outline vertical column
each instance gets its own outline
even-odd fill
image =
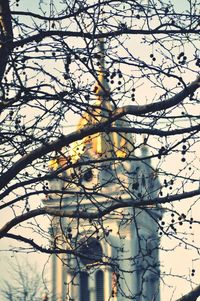
[[[96,294],[95,279],[95,274],[90,274],[89,279],[89,287],[90,301],[96,301]]]
[[[73,268],[72,270],[67,267],[65,277],[66,284],[67,284],[65,288],[64,299],[65,297],[64,301],[80,301],[79,291],[80,291],[79,275],[75,275],[74,271],[73,273]]]
[[[64,282],[63,277],[63,270],[64,266],[63,268],[62,256],[57,256],[56,261],[56,274],[57,282],[56,280],[57,284],[56,282],[57,297],[56,301],[62,301],[64,300],[63,295],[63,287],[64,283],[62,282]]]
[[[132,267],[134,271],[132,274],[132,287],[131,291],[133,295],[137,295],[137,300],[140,300],[140,296],[139,298],[138,295],[141,291],[141,280],[140,282],[142,271],[141,273],[140,260],[140,248],[139,243],[140,239],[139,228],[138,222],[136,217],[138,213],[138,212],[133,211],[132,213],[134,218],[133,217],[133,222],[131,226],[130,234],[131,248],[130,246],[131,251],[132,261]],[[138,236],[139,234],[139,238]]]
[[[65,256],[67,255],[62,255],[62,262],[63,260],[62,269],[62,297],[63,297],[62,301],[65,300],[66,300],[67,292],[67,268],[66,263],[67,265],[65,258],[66,260]]]
[[[52,295],[53,293],[52,301],[64,301],[65,292],[64,288],[65,270],[66,268],[64,264],[63,265],[64,255],[63,254],[59,255],[54,254],[52,257]],[[64,241],[60,226],[60,219],[56,217],[55,216],[52,220],[52,247],[54,247],[62,249],[64,248]]]
[[[61,258],[55,255],[53,255],[52,258],[52,301],[63,301],[64,292],[63,279],[64,281],[63,274],[64,273],[63,271],[64,269]]]
[[[54,253],[52,256],[52,272],[51,270],[52,274],[52,301],[56,301],[56,286],[57,288],[56,281],[57,283],[56,274],[56,256]]]

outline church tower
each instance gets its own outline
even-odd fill
[[[64,209],[76,212],[76,217],[70,218],[54,217],[52,221],[52,245],[61,250],[69,250],[65,253],[53,255],[52,266],[52,301],[123,301],[127,300],[146,301],[160,301],[159,286],[159,258],[158,254],[159,240],[157,233],[158,227],[156,222],[161,214],[160,209],[152,206],[141,209],[136,206],[138,200],[156,197],[159,189],[159,182],[149,159],[145,159],[148,153],[148,148],[144,144],[140,149],[140,160],[135,153],[135,142],[133,136],[128,133],[109,132],[109,128],[101,132],[85,138],[72,144],[70,150],[63,150],[62,155],[57,157],[51,164],[51,170],[62,171],[50,182],[50,189],[58,192],[52,193],[51,197],[44,201],[45,205],[57,209]],[[111,100],[104,59],[105,55],[104,44],[101,40],[98,53],[99,67],[95,91],[97,100],[92,109],[83,114],[78,125],[78,129],[107,120],[115,107],[115,103]],[[124,118],[113,122],[112,127],[129,127],[128,119]],[[82,219],[78,217],[80,212],[94,213],[99,212],[99,216],[95,218]],[[113,211],[101,217],[101,212],[109,208],[113,205]],[[117,209],[119,203],[125,206]]]

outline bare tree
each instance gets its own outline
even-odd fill
[[[3,283],[1,291],[1,297],[3,300],[16,301],[40,301],[42,298],[42,288],[43,290],[42,280],[38,272],[37,273],[37,268],[31,265],[26,261],[22,264],[16,260],[13,264],[13,259],[9,264],[9,270],[10,276],[9,280],[3,280]]]
[[[104,240],[112,230],[107,228],[108,218],[120,219],[118,235],[123,236],[125,225],[137,220],[138,211],[147,214],[154,224],[156,235],[169,237],[199,252],[199,243],[188,239],[188,231],[182,231],[181,227],[186,225],[191,233],[193,225],[198,226],[199,222],[198,216],[192,217],[191,210],[195,212],[199,197],[199,161],[197,156],[199,137],[198,89],[200,84],[199,73],[200,60],[199,53],[199,0],[186,0],[182,8],[174,6],[172,1],[131,1],[113,0],[93,2],[87,1],[35,1],[33,7],[19,1],[0,0],[0,79],[1,145],[0,208],[3,216],[7,215],[8,219],[0,230],[0,238],[9,238],[14,241],[23,243],[34,250],[53,255],[66,254],[84,259],[85,253],[78,242],[70,240],[77,236],[83,220],[90,223],[90,235]],[[58,226],[66,239],[63,244],[59,242],[58,232],[51,235],[41,223],[40,216],[44,216],[53,225],[51,230]],[[165,216],[151,214],[148,209],[162,206]],[[110,264],[114,270],[118,268],[112,258],[102,258],[102,264]],[[113,183],[118,187],[115,195],[110,194],[106,187]],[[102,170],[104,171],[103,182],[94,182]],[[70,198],[75,202],[70,206],[64,206],[64,200]],[[177,203],[185,205],[188,201],[188,209],[183,211]],[[79,127],[72,131],[70,125],[77,124],[80,117]],[[89,200],[91,207],[82,206],[85,199]],[[68,227],[62,223],[63,218],[67,218]],[[124,191],[129,197],[123,200]],[[190,277],[186,277],[186,281],[190,281],[194,285]],[[199,296],[195,289],[194,296]],[[188,300],[186,296],[180,300]],[[131,170],[126,164],[131,164]]]

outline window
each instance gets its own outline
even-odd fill
[[[96,301],[104,301],[104,275],[103,271],[99,270],[98,270],[95,275],[95,279],[96,291]]]
[[[90,300],[88,284],[88,277],[89,279],[87,272],[80,272],[80,301],[88,301]]]
[[[93,175],[91,167],[90,169],[87,169],[83,174],[82,179],[87,182],[91,181],[93,179]]]
[[[82,264],[87,265],[95,263],[101,260],[103,255],[102,248],[100,242],[95,238],[91,237],[89,238],[80,239],[79,244],[80,242],[79,253],[84,256],[79,258]]]

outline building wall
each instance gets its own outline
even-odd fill
[[[106,239],[101,239],[100,242],[105,260],[112,258],[111,264],[104,265],[100,264],[85,264],[75,257],[71,255],[53,256],[52,265],[52,274],[53,296],[52,301],[106,301],[110,300],[115,301],[124,301],[129,299],[140,301],[160,301],[159,290],[159,253],[158,255],[159,240],[157,236],[157,224],[152,222],[151,216],[154,215],[155,219],[159,217],[159,210],[150,208],[149,210],[151,217],[148,212],[129,209],[134,217],[134,222],[121,228],[120,238],[117,234],[117,230],[120,222],[120,220],[111,221],[109,226],[113,229],[112,233]],[[95,280],[98,271],[102,271],[104,280],[104,297],[102,300],[97,298],[97,286]],[[84,282],[82,288],[80,282],[82,273],[88,273],[88,283]],[[88,300],[85,300],[81,293],[83,290],[87,290],[88,285]],[[81,240],[87,233],[87,227],[83,226],[84,231],[77,240]]]

